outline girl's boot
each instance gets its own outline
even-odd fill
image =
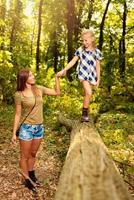
[[[88,109],[89,108],[83,108],[82,111],[82,115],[81,122],[89,122]]]

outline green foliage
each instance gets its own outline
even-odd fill
[[[129,114],[118,112],[114,112],[112,111],[101,115],[96,124],[97,128],[101,135],[107,147],[111,150],[113,157],[114,157],[118,160],[121,160],[126,161],[127,159],[127,162],[133,163],[132,156],[133,156],[134,144],[133,146],[134,132],[134,118],[133,114]]]
[[[11,137],[12,130],[13,118],[13,107],[8,105],[8,106],[5,104],[1,104],[0,102],[0,131],[1,129],[0,134],[0,143],[5,142],[5,139],[8,139],[6,138],[10,139]]]
[[[69,143],[69,136],[70,135],[66,134],[66,132],[62,131],[63,132],[59,133],[54,130],[53,131],[52,135],[50,132],[49,134],[50,129],[49,128],[46,132],[46,136],[45,141],[47,145],[48,149],[49,152],[57,158],[64,162],[66,154],[67,154]]]
[[[12,95],[14,88],[13,82],[15,79],[15,75],[13,73],[13,67],[11,61],[11,55],[9,51],[5,51],[1,50],[0,53],[0,100],[5,101],[9,103],[13,102],[12,101]]]
[[[9,56],[5,56],[5,61],[13,65],[13,69],[12,74],[15,75],[20,68],[27,67],[35,68],[36,58],[36,50],[38,26],[38,22],[39,1],[11,1],[9,6],[4,0],[1,8],[0,23],[0,50],[5,51],[5,55],[10,54],[10,63],[9,60]],[[133,97],[133,68],[133,50],[132,46],[133,42],[132,36],[133,32],[133,18],[132,1],[127,1],[127,23],[125,40],[126,52],[125,58],[126,58],[125,80],[120,80],[119,63],[119,43],[122,33],[122,22],[123,6],[124,0],[118,1],[111,1],[105,22],[105,26],[103,32],[104,36],[103,53],[103,58],[101,70],[101,83],[103,88],[110,91],[113,86],[118,86],[122,81],[127,87],[126,92]],[[57,1],[53,0],[43,2],[42,13],[42,28],[40,44],[40,74],[36,75],[40,78],[39,82],[48,82],[43,78],[49,68],[53,69],[55,56],[57,54],[57,61],[56,70],[61,70],[67,62],[68,50],[67,36],[68,32],[67,27],[67,7],[65,2],[61,0]],[[94,28],[97,42],[99,38],[100,24],[107,1],[104,1],[102,7],[102,2],[96,0],[92,2],[86,1],[75,1],[75,30],[73,37],[74,49],[81,45],[80,37],[80,33],[83,28],[90,26]],[[90,10],[92,14],[90,22],[88,16]],[[72,76],[74,80],[76,76]],[[14,80],[10,83],[14,84]]]

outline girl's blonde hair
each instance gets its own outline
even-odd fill
[[[91,29],[84,29],[81,34],[81,39],[84,35],[89,34],[92,39],[92,47],[95,48],[96,48],[96,39],[94,33]]]

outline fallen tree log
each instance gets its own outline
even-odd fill
[[[131,197],[123,180],[109,154],[107,149],[102,140],[93,123],[83,123],[73,122],[66,119],[60,116],[59,119],[60,123],[66,126],[67,125],[71,129],[72,127],[71,135],[71,139],[70,146],[68,151],[63,169],[61,173],[57,190],[55,197],[55,200],[130,200]]]

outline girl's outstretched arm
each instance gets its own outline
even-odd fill
[[[74,56],[73,58],[67,65],[64,69],[57,73],[57,75],[58,77],[66,75],[67,70],[68,70],[75,65],[76,61],[77,62],[79,58],[78,56]]]
[[[45,87],[43,87],[43,93],[47,95],[55,96],[59,96],[60,94],[60,83],[59,78],[56,74],[55,79],[55,87],[53,89]]]

